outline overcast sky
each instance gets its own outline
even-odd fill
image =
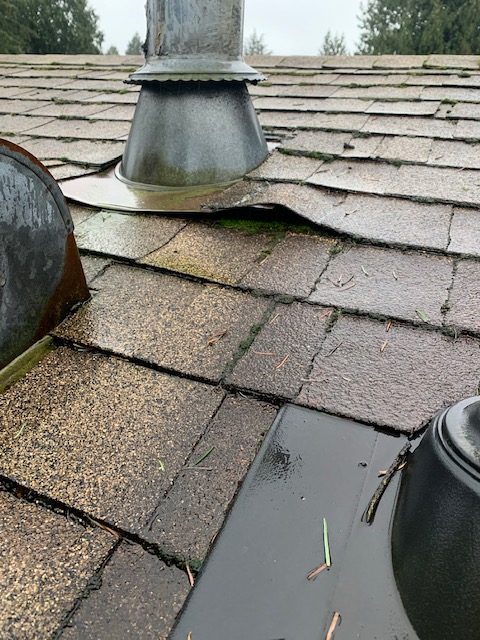
[[[250,34],[255,28],[259,34],[264,34],[264,41],[274,54],[283,55],[316,55],[327,30],[345,34],[350,53],[353,53],[358,39],[358,18],[361,0],[245,0],[245,35]],[[127,45],[134,33],[138,32],[143,39],[146,31],[145,20],[144,0],[88,0],[98,14],[100,27],[105,36],[103,47],[105,52],[112,44],[117,47],[120,54],[124,54]]]

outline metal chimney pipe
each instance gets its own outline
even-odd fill
[[[244,0],[147,0],[146,64],[130,76],[128,82],[142,85],[124,156],[117,170],[118,177],[126,183],[143,188],[180,188],[227,184],[239,179],[263,162],[268,154],[267,146],[246,86],[246,81],[256,82],[264,78],[242,60]]]
[[[244,11],[243,0],[147,0],[146,10],[147,14],[146,63],[142,68],[130,76],[131,82],[177,80],[240,80],[259,81],[264,77],[246,64],[243,60],[243,19]]]

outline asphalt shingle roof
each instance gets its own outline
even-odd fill
[[[480,59],[474,56],[256,57],[249,60],[268,80],[249,89],[273,152],[264,164],[221,195],[205,200],[205,214],[190,216],[136,215],[71,205],[77,240],[94,298],[56,330],[55,349],[21,380],[0,396],[0,472],[2,477],[11,524],[2,533],[11,569],[3,561],[0,584],[10,595],[0,614],[0,634],[18,636],[30,620],[32,598],[39,627],[69,638],[91,638],[110,633],[98,613],[122,621],[116,637],[165,637],[188,591],[185,561],[196,567],[203,558],[263,437],[282,402],[289,401],[380,427],[408,433],[421,430],[438,409],[478,391],[480,379],[480,261]],[[142,58],[109,56],[0,56],[0,136],[31,150],[60,181],[98,171],[122,156],[139,89],[121,81],[142,63]],[[55,575],[44,571],[46,545],[67,556],[74,537],[81,552],[77,567],[66,561]],[[30,541],[29,561],[14,562],[22,535]],[[39,521],[47,517],[52,534],[40,530]],[[35,595],[42,579],[47,586],[38,600]],[[130,581],[131,591],[119,588],[120,580]],[[132,551],[119,536],[137,544]],[[105,586],[93,591],[102,574]],[[194,463],[209,452],[198,470]],[[285,217],[285,208],[299,217]]]

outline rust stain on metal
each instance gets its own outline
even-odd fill
[[[8,141],[0,140],[0,199],[2,203],[2,236],[4,240],[0,260],[0,368],[6,365],[43,337],[65,318],[74,305],[89,299],[89,293],[73,234],[73,223],[64,197],[56,181],[39,160],[22,148]]]
[[[86,281],[73,233],[70,233],[67,238],[64,268],[61,280],[52,296],[48,302],[38,331],[35,337],[35,341],[40,339],[60,323],[67,316],[69,311],[78,303],[87,301],[90,297],[90,293]]]

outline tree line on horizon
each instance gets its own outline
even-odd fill
[[[360,39],[355,54],[370,55],[394,54],[398,55],[431,54],[470,55],[480,54],[480,0],[367,0],[367,5],[361,4],[361,13],[359,17]],[[348,55],[348,50],[344,34],[333,33],[328,29],[319,51],[319,55]],[[271,54],[265,42],[263,34],[259,36],[255,32],[246,40],[245,55]]]
[[[361,13],[359,17],[360,37],[355,54],[396,54],[400,55],[417,54],[480,54],[480,0],[367,0],[367,5],[361,5]],[[104,35],[98,27],[98,16],[85,0],[0,0],[0,53],[57,54],[101,54]],[[329,29],[318,52],[322,55],[346,55],[348,52],[344,34],[333,34]],[[272,53],[265,42],[265,37],[254,30],[245,41],[245,55],[268,55]],[[137,32],[127,46],[126,55],[136,55],[142,52],[142,40]],[[118,49],[112,45],[105,53],[118,55]]]

